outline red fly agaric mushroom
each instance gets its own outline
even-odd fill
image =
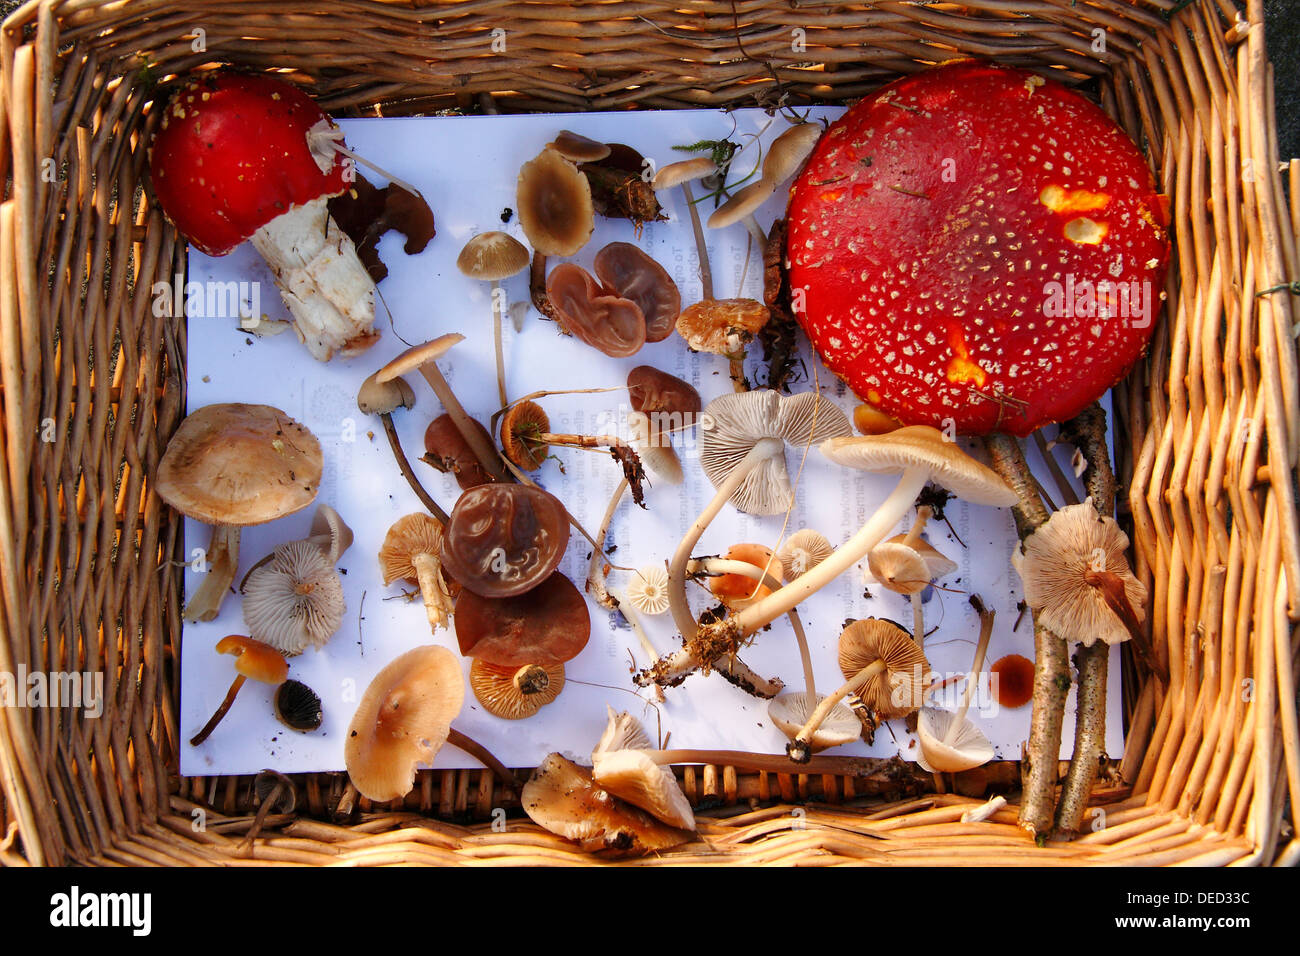
[[[324,361],[337,352],[345,356],[357,355],[374,344],[374,285],[349,238],[331,218],[325,203],[346,189],[348,167],[332,149],[322,158],[313,151],[308,134],[319,122],[332,126],[328,117],[306,93],[276,78],[224,70],[201,74],[179,90],[165,108],[149,150],[152,187],[166,215],[191,243],[208,255],[223,256],[250,238],[269,266],[293,318],[297,335],[315,358]]]
[[[1142,354],[1151,334],[1169,252],[1161,201],[1143,156],[1118,126],[1078,93],[1023,70],[970,60],[955,62],[897,81],[853,107],[823,135],[791,194],[788,241],[791,287],[804,293],[797,317],[827,363],[864,400],[903,423],[940,426],[950,418],[960,433],[982,434],[996,429],[1024,436],[1044,424],[1071,418],[1119,380]]]

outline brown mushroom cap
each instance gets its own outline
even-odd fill
[[[580,134],[567,130],[561,130],[554,140],[547,144],[547,148],[560,153],[564,158],[576,163],[596,162],[610,156],[611,148],[609,144],[598,142]]]
[[[643,315],[646,329],[645,341],[651,343],[662,341],[672,333],[681,307],[680,291],[666,269],[637,246],[626,242],[612,242],[597,252],[593,265],[596,275],[604,286],[619,296],[636,304]]]
[[[523,166],[518,177],[516,205],[520,224],[534,250],[541,255],[571,256],[586,244],[594,228],[594,211],[590,186],[587,179],[574,164],[553,149],[544,149],[541,154]]]
[[[884,619],[868,618],[854,622],[842,631],[839,642],[838,664],[847,681],[851,680],[864,668],[877,661],[883,661],[884,669],[867,680],[859,692],[861,700],[884,720],[904,716],[921,707],[929,665],[923,652],[914,642],[908,632],[895,623]]]
[[[459,333],[447,333],[432,340],[410,347],[375,373],[373,377],[379,383],[389,382],[400,376],[419,369],[426,363],[438,360],[466,337]]]
[[[541,665],[536,663],[519,666],[500,666],[475,658],[471,665],[469,680],[474,696],[487,712],[502,719],[513,720],[525,719],[534,715],[544,706],[554,701],[562,691],[565,681],[564,664]]]
[[[570,529],[567,511],[558,499],[541,489],[519,484],[494,483],[473,488],[462,495],[452,512],[443,538],[442,563],[466,590],[484,597],[508,597],[520,594],[542,583],[558,565],[568,544]]]
[[[491,231],[473,236],[463,248],[457,259],[457,268],[464,275],[475,280],[492,281],[505,279],[518,273],[528,266],[531,257],[526,247],[508,234],[500,231]]]
[[[421,646],[405,653],[383,668],[368,686],[350,724],[344,747],[345,763],[352,782],[363,796],[375,801],[398,800],[413,788],[417,764],[431,762],[449,735],[451,723],[463,705],[464,685],[460,664],[452,652],[440,646]]]
[[[677,317],[676,330],[691,350],[732,356],[742,352],[746,344],[767,324],[771,313],[767,306],[753,299],[725,299],[721,300],[703,300],[688,307]]]
[[[228,635],[220,640],[215,647],[218,654],[229,654],[235,657],[235,668],[238,674],[257,681],[273,685],[279,685],[287,679],[288,665],[284,655],[275,648],[265,643],[244,635]]]
[[[818,531],[811,529],[802,529],[790,537],[778,554],[787,582],[791,581],[812,569],[832,554],[834,549],[827,538]]]
[[[607,355],[618,358],[626,357],[636,353],[646,341],[646,321],[641,309],[635,302],[617,295],[611,295],[585,270],[572,263],[562,263],[550,273],[546,286],[547,296],[564,327],[577,338]]]
[[[782,132],[772,143],[764,159],[762,171],[763,179],[778,186],[793,176],[812,152],[825,129],[820,124],[813,122],[797,123]]]
[[[365,414],[388,414],[399,408],[411,409],[415,403],[415,395],[409,384],[404,379],[397,377],[385,382],[379,382],[376,373],[366,379],[358,391],[357,402],[359,410]]]
[[[730,199],[712,213],[708,221],[709,228],[722,228],[736,223],[751,215],[776,193],[776,184],[765,179],[761,179],[737,191]]]
[[[525,593],[503,598],[486,598],[466,589],[456,604],[455,628],[462,655],[505,667],[518,667],[532,663],[548,666],[568,661],[581,652],[590,637],[590,616],[585,599],[575,586],[560,572],[554,572],[536,587]]]
[[[307,507],[317,496],[324,461],[319,442],[308,429],[277,408],[264,405],[233,403],[208,405],[189,414],[173,436],[158,466],[155,489],[169,505],[186,516],[214,525],[248,526],[269,522]]]
[[[424,440],[426,455],[421,459],[440,471],[453,473],[460,490],[466,490],[495,480],[483,467],[461,433],[454,420],[449,414],[443,414],[432,421],[426,430]],[[486,446],[491,447],[492,439],[486,428],[477,419],[471,419],[471,426],[480,432]]]
[[[541,406],[531,401],[521,401],[510,407],[502,417],[500,428],[502,453],[511,462],[524,471],[534,471],[541,467],[549,455],[549,445],[535,437],[550,431],[549,418]]]
[[[634,367],[628,374],[627,383],[631,405],[636,411],[653,414],[666,413],[670,415],[693,416],[700,412],[702,404],[698,391],[688,383],[670,374],[647,365]]]
[[[710,157],[698,157],[662,166],[656,173],[652,181],[652,188],[657,192],[710,176],[718,172],[717,164]]]

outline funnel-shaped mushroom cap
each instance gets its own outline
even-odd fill
[[[905,716],[921,707],[929,668],[927,658],[908,633],[892,621],[870,618],[854,622],[844,629],[839,640],[838,663],[846,679],[851,679],[865,668],[879,661],[884,665],[867,680],[858,693],[862,701],[883,719]]]
[[[940,708],[924,707],[919,712],[917,730],[921,751],[917,761],[925,770],[932,772],[960,772],[981,766],[994,758],[994,750],[984,733],[970,720],[962,718],[959,727],[949,735],[957,714]]]
[[[514,275],[528,266],[531,257],[527,248],[508,234],[500,231],[491,231],[474,236],[466,243],[457,259],[457,267],[462,274],[473,279],[488,281],[501,280]]]
[[[557,698],[565,685],[565,672],[563,664],[540,665],[502,666],[475,659],[471,665],[469,681],[475,697],[488,713],[506,720],[526,719]]]
[[[524,485],[499,483],[479,486],[465,492],[457,502],[446,530],[442,550],[443,565],[467,590],[488,598],[508,597],[521,594],[541,584],[558,566],[569,540],[570,528],[567,511],[558,499],[541,489]]]
[[[915,469],[924,469],[933,481],[970,503],[1010,508],[1018,500],[1014,491],[993,471],[965,453],[939,430],[928,426],[909,426],[881,435],[838,437],[823,443],[820,449],[824,455],[839,464],[874,473],[892,473]]]
[[[933,580],[958,570],[958,565],[921,539],[910,545],[904,543],[908,535],[900,534],[876,546],[868,555],[868,567],[873,578],[887,589],[896,593],[911,595],[922,592]]]
[[[1122,583],[1125,596],[1138,622],[1144,621],[1147,589],[1130,571],[1126,555],[1129,539],[1112,518],[1099,515],[1090,501],[1061,508],[1022,543],[1023,555],[1016,553],[1013,561],[1024,583],[1025,600],[1037,615],[1037,622],[1068,642],[1080,642],[1090,647],[1097,639],[1111,645],[1129,639],[1130,633],[1108,604],[1101,590],[1088,582],[1089,572],[1109,572]]]
[[[324,551],[309,539],[286,543],[276,548],[271,561],[251,571],[244,585],[243,613],[251,635],[289,656],[298,655],[309,646],[319,648],[340,628],[345,610],[345,603],[341,581],[333,563]]]
[[[462,654],[502,666],[517,667],[534,663],[546,666],[566,662],[582,651],[590,637],[590,613],[581,592],[561,573],[555,572],[539,585],[522,594],[501,598],[485,598],[466,588],[458,599],[455,618],[458,642]]]
[[[824,699],[824,695],[812,696],[805,692],[797,692],[782,695],[769,702],[768,709],[769,719],[793,742],[812,716],[817,707]],[[811,753],[854,742],[861,736],[862,724],[849,708],[838,702],[825,719],[814,732],[808,745]]]
[[[521,804],[533,821],[548,831],[578,843],[583,850],[590,852],[608,851],[612,855],[644,854],[678,845],[691,839],[689,832],[662,824],[643,811],[619,799],[597,784],[587,770],[553,752],[539,765],[521,792]]]
[[[270,645],[243,635],[229,635],[216,643],[216,653],[233,655],[236,659],[235,666],[237,673],[247,678],[273,685],[281,684],[287,679],[288,667],[284,655]]]
[[[209,524],[242,526],[266,523],[309,506],[317,495],[324,462],[319,442],[310,431],[280,410],[269,406],[236,403],[209,405],[190,414],[175,432],[158,466],[155,489],[170,506],[185,515]]]
[[[802,529],[789,538],[777,556],[781,560],[785,580],[789,582],[807,572],[819,564],[833,553],[834,549],[827,538],[819,532],[812,529]]]
[[[462,709],[464,685],[460,664],[452,652],[439,646],[423,646],[404,653],[381,670],[368,687],[349,726],[344,755],[349,775],[360,794],[374,801],[391,801],[402,797],[412,789],[418,764],[431,762],[449,735],[451,722]]]
[[[782,183],[794,175],[813,150],[824,131],[820,123],[805,122],[793,125],[778,136],[770,146],[763,162],[763,179],[775,185]]]
[[[590,183],[574,164],[552,149],[546,149],[522,167],[518,178],[516,203],[520,224],[534,250],[541,255],[571,256],[586,244],[594,228],[594,212]]]
[[[409,384],[403,378],[397,377],[384,382],[378,381],[376,372],[366,379],[358,391],[357,402],[359,410],[365,414],[388,414],[399,408],[412,408],[415,403],[415,395]]]
[[[354,539],[353,532],[336,510],[327,504],[323,503],[318,505],[312,521],[310,541],[320,548],[332,565],[336,565],[341,557],[350,547]]]
[[[811,392],[785,397],[771,390],[762,389],[747,392],[726,394],[710,403],[702,415],[699,435],[701,467],[715,487],[719,486],[756,444],[764,439],[777,439],[796,448],[852,433],[845,415],[830,401]],[[763,460],[753,469],[729,500],[740,510],[749,514],[764,515],[780,513],[789,505],[792,490],[783,449]]]
[[[447,333],[435,339],[409,348],[375,373],[374,378],[378,383],[385,383],[409,372],[415,371],[428,362],[436,362],[458,343],[464,340],[464,335],[457,333]]]

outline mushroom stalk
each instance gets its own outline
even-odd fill
[[[233,681],[223,701],[216,711],[204,726],[190,741],[191,746],[199,746],[210,736],[229,710],[246,679],[246,675],[240,674]]]
[[[518,788],[518,781],[513,773],[485,747],[456,729],[452,728],[448,732],[447,743],[469,754],[477,759],[493,772],[504,785],[513,791]]]
[[[609,591],[606,584],[604,544],[617,507],[623,495],[629,486],[626,478],[620,480],[608,505],[597,533],[597,542],[593,549],[589,564],[586,587],[598,604],[611,610],[620,608],[620,603]],[[651,657],[652,662],[658,655],[653,653]]]
[[[314,357],[324,362],[336,351],[346,356],[360,354],[379,337],[374,330],[374,284],[356,253],[353,242],[328,213],[326,197],[292,207],[257,230],[250,240],[269,267],[285,302],[293,316],[297,333]]]
[[[419,553],[411,556],[411,564],[417,574],[417,579],[425,607],[427,619],[433,631],[440,627],[446,627],[452,610],[451,599],[442,581],[440,563],[430,554]]]
[[[183,619],[189,621],[210,621],[217,616],[222,602],[234,581],[239,561],[240,528],[236,526],[214,525],[212,529],[208,546],[204,559],[208,569],[202,582],[183,610]]]
[[[391,413],[385,412],[380,415],[387,438],[401,473],[414,493],[429,512],[445,525],[449,520],[448,514],[443,510],[422,485],[413,471],[401,445],[392,417]]]
[[[452,391],[448,382],[434,362],[427,362],[420,366],[419,370],[453,421],[484,470],[498,481],[509,481],[508,473],[502,467],[498,453],[474,426],[470,417]]]
[[[983,667],[995,620],[995,612],[986,608],[978,597],[972,596],[971,603],[976,609],[980,619],[980,631],[969,680],[963,694],[963,698],[954,718],[949,724],[943,739],[943,743],[951,743],[957,735],[970,704]]]
[[[682,181],[681,186],[687,205],[696,244],[699,263],[698,267],[702,286],[702,300],[713,300],[713,287],[712,274],[704,234],[689,181]]]
[[[490,294],[492,305],[495,355],[500,406],[504,408],[509,404],[506,391],[503,347],[500,281],[493,279],[490,284]]]
[[[637,751],[660,766],[686,764],[698,764],[714,766],[728,766],[752,772],[849,775],[856,777],[863,777],[889,769],[892,759],[821,756],[813,756],[807,763],[797,764],[784,755],[733,751],[674,749],[663,750]]]
[[[863,668],[841,687],[821,701],[794,739],[787,747],[787,752],[793,757],[795,752],[810,753],[810,746],[813,735],[838,703],[843,699],[861,689],[868,680],[884,671],[886,666],[883,660],[876,660]]]

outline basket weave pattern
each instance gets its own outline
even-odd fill
[[[1163,315],[1147,358],[1116,392],[1115,447],[1132,523],[1136,571],[1152,593],[1147,626],[1171,676],[1168,687],[1126,664],[1127,755],[1094,793],[1107,825],[1071,843],[1036,848],[1016,826],[1014,805],[981,823],[959,822],[975,799],[921,792],[923,779],[896,761],[845,774],[833,760],[800,776],[719,766],[680,770],[688,797],[703,808],[699,842],[642,863],[1234,863],[1300,859],[1282,807],[1300,796],[1300,752],[1295,693],[1300,562],[1295,483],[1300,434],[1294,301],[1288,289],[1258,294],[1299,279],[1300,165],[1278,166],[1261,0],[1239,11],[1229,0],[976,0],[954,3],[739,0],[733,2],[435,3],[39,0],[13,13],[0,36],[0,279],[0,377],[5,464],[0,469],[0,672],[104,672],[105,713],[96,720],[73,708],[0,708],[0,863],[174,864],[273,862],[587,863],[592,859],[516,814],[505,825],[444,823],[435,817],[487,820],[511,803],[485,771],[424,772],[404,804],[372,807],[338,775],[301,775],[298,814],[254,821],[250,779],[176,776],[182,525],[151,489],[150,476],[185,411],[185,319],[153,313],[151,284],[185,272],[185,250],[144,189],[147,139],[175,76],[215,61],[285,71],[337,115],[404,115],[448,109],[577,110],[853,101],[895,77],[959,55],[990,56],[1084,85],[1135,138],[1170,198],[1175,252]],[[1014,782],[1014,766],[999,766],[982,778],[1004,788]],[[255,825],[264,832],[251,851],[239,843]]]

